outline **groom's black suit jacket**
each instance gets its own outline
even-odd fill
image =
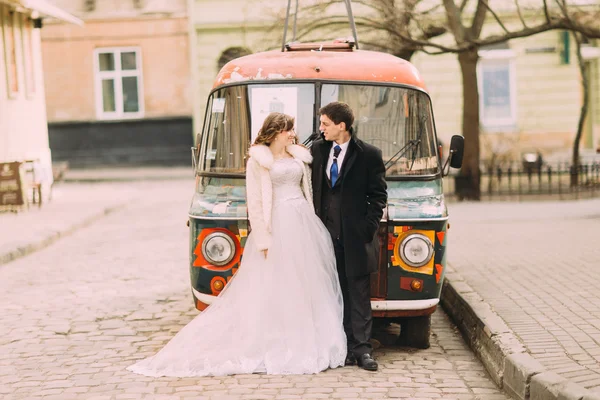
[[[378,263],[379,243],[377,232],[387,200],[387,186],[385,180],[385,168],[383,163],[381,150],[356,138],[352,137],[349,144],[347,152],[343,160],[336,187],[339,191],[341,212],[339,216],[341,224],[341,238],[344,247],[346,270],[347,276],[362,276],[376,271]],[[318,139],[312,144],[311,151],[313,157],[312,172],[313,199],[316,213],[325,223],[326,215],[324,200],[332,193],[331,184],[325,172],[333,142]]]

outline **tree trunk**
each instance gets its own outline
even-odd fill
[[[459,179],[463,182],[459,187],[457,184],[457,194],[459,199],[476,200],[480,200],[480,152],[479,133],[480,129],[479,122],[479,99],[477,73],[478,52],[476,48],[465,52],[459,53],[458,58],[462,73],[463,103],[462,131],[465,141],[463,164],[461,170]]]
[[[579,149],[589,106],[589,85],[587,71],[587,65],[581,54],[581,37],[576,33],[574,34],[577,46],[577,54],[579,67],[581,76],[582,94],[582,105],[579,118],[576,136],[573,145],[572,161],[571,165],[570,186],[575,188],[578,184],[579,170]]]
[[[415,50],[414,49],[406,48],[402,48],[398,51],[394,52],[394,56],[401,58],[407,61],[410,61],[415,52]]]

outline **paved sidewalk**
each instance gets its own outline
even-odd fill
[[[46,201],[40,209],[33,203],[28,210],[18,213],[0,212],[0,265],[50,245],[58,239],[92,223],[99,218],[124,207],[144,195],[144,189],[160,181],[181,180],[190,180],[190,199],[193,192],[194,182],[194,175],[191,167],[129,167],[127,168],[106,168],[72,169],[67,171],[62,181],[54,184],[51,201]]]
[[[512,203],[455,203],[450,206],[449,255],[449,271],[444,296],[444,304],[482,359],[493,377],[517,398],[562,399],[600,399],[600,247],[597,233],[600,228],[600,199],[562,202]]]
[[[0,213],[0,266],[13,260],[50,245],[60,238],[88,225],[100,218],[132,203],[137,198],[144,195],[144,188],[153,183],[136,184],[117,182],[89,184],[60,182],[54,186],[52,200],[44,203],[40,209],[36,205],[32,205],[29,210],[17,213],[7,212]],[[190,177],[190,193],[192,193],[194,182]]]

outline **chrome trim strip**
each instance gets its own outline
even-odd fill
[[[440,299],[436,298],[435,299],[415,300],[398,300],[376,301],[371,301],[371,306],[373,311],[382,311],[405,310],[409,311],[414,310],[422,310],[430,308],[437,305]]]
[[[394,218],[393,219],[389,219],[389,221],[394,221],[403,222],[408,221],[406,222],[415,221],[423,222],[434,221],[446,221],[449,219],[449,215],[448,217],[429,218],[425,217],[421,218],[402,218],[398,219]]]
[[[197,299],[203,303],[209,305],[218,297],[216,296],[210,295],[199,292],[195,289],[192,286],[192,290],[196,298]]]
[[[248,217],[203,217],[190,214],[188,214],[188,217],[194,219],[213,220],[248,220]]]

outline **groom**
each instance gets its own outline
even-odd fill
[[[352,125],[354,121],[353,111],[346,103],[333,102],[320,109],[320,129],[324,139],[318,139],[312,144],[313,168],[312,181],[315,210],[329,231],[333,240],[338,272],[344,301],[344,328],[347,338],[348,354],[345,365],[357,364],[366,370],[377,371],[378,365],[372,356],[372,346],[370,342],[372,326],[372,318],[370,298],[370,274],[377,270],[379,246],[377,232],[387,200],[385,173],[381,150],[354,137]]]

